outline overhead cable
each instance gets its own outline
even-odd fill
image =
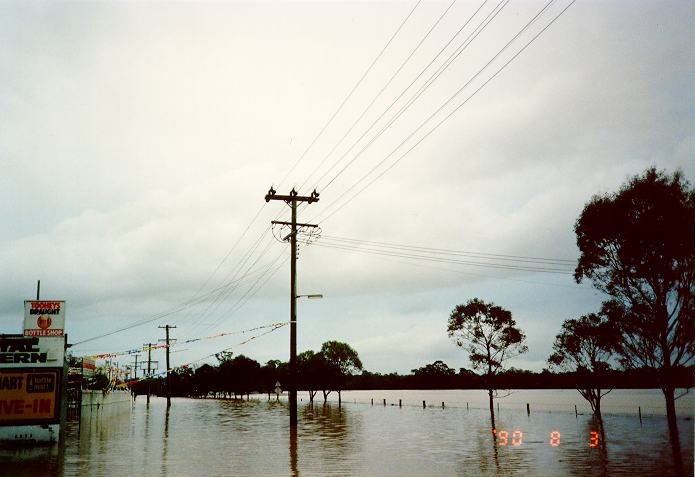
[[[423,141],[466,104],[480,91],[495,78],[524,51],[562,15],[577,1],[573,0],[563,9],[544,27],[535,35],[491,76],[485,81],[462,102],[451,111],[408,149],[357,192],[350,197],[342,204],[321,220],[327,220],[340,210],[397,164]],[[453,95],[422,123],[404,140],[381,161],[366,174],[364,175],[328,206],[329,208],[335,204],[349,192],[355,188],[377,169],[410,139],[428,122],[459,94],[470,82],[469,81]],[[508,46],[506,46],[475,75],[477,75],[491,63]],[[519,32],[510,42],[519,36],[523,32]],[[551,4],[555,0],[551,0],[544,9]]]

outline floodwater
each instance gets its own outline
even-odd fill
[[[576,476],[603,475],[676,475],[664,412],[663,397],[658,390],[614,391],[606,397],[603,436],[576,391],[519,391],[498,400],[500,407],[493,436],[485,391],[357,391],[343,392],[341,407],[334,392],[324,407],[320,392],[314,405],[307,402],[307,394],[302,392],[296,433],[290,432],[287,402],[256,395],[249,402],[206,399],[174,399],[168,412],[165,399],[153,397],[148,407],[144,396],[138,397],[131,411],[83,418],[82,422],[69,424],[63,444],[45,448],[23,449],[0,449],[0,475],[23,476],[169,476],[288,475],[299,476],[364,475],[384,476],[481,475]],[[677,401],[684,473],[692,476],[693,464],[693,393]],[[526,403],[530,404],[531,414],[526,414]],[[638,406],[643,413],[640,423]]]

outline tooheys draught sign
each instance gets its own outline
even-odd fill
[[[45,337],[56,336],[63,336],[64,332],[65,316],[65,301],[30,300],[24,302],[25,309],[24,320],[24,335]]]

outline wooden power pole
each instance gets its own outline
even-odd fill
[[[138,359],[139,355],[139,354],[136,353],[135,355],[134,372],[134,380],[137,380]]]
[[[151,403],[150,402],[151,380],[152,365],[153,361],[151,359],[151,353],[153,344],[148,342],[146,346],[148,351],[147,370],[147,404]]]
[[[171,407],[171,391],[170,368],[170,342],[169,331],[171,328],[175,328],[177,327],[168,324],[163,326],[159,326],[159,328],[164,328],[166,331],[166,336],[165,340],[166,344],[166,371],[167,393],[167,408]]]
[[[290,417],[290,427],[297,427],[297,374],[296,357],[297,353],[296,308],[297,291],[296,280],[297,238],[297,225],[303,226],[316,227],[312,224],[297,224],[297,204],[302,202],[311,203],[318,202],[319,198],[319,194],[314,190],[310,196],[300,196],[293,188],[289,195],[280,195],[271,187],[265,197],[266,202],[273,200],[280,200],[286,202],[291,208],[291,223],[277,222],[273,222],[291,226],[291,232],[285,239],[290,238],[291,251],[290,304],[290,360],[289,364],[290,372],[289,395]]]

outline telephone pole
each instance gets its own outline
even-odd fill
[[[136,380],[137,380],[138,359],[139,355],[139,354],[136,353],[135,356],[134,371],[134,375],[133,379]]]
[[[170,344],[169,331],[171,328],[175,328],[177,327],[168,324],[163,326],[159,326],[159,328],[164,328],[166,331],[166,336],[165,340],[166,344],[166,370],[167,392],[167,408],[171,407],[171,392],[170,369]]]
[[[265,197],[266,202],[273,200],[283,200],[291,209],[291,223],[282,223],[291,227],[291,232],[285,239],[290,238],[291,250],[290,305],[290,360],[289,364],[290,372],[289,395],[290,417],[290,427],[297,427],[297,377],[296,354],[297,344],[296,325],[297,321],[296,312],[296,300],[297,296],[296,277],[297,241],[297,225],[303,226],[316,227],[309,224],[297,224],[297,203],[304,202],[310,204],[318,201],[319,194],[314,190],[310,196],[300,196],[293,188],[289,195],[280,195],[271,187]]]
[[[151,377],[151,366],[152,362],[151,357],[152,343],[147,343],[148,358],[147,363],[147,404],[151,403],[150,402]]]

